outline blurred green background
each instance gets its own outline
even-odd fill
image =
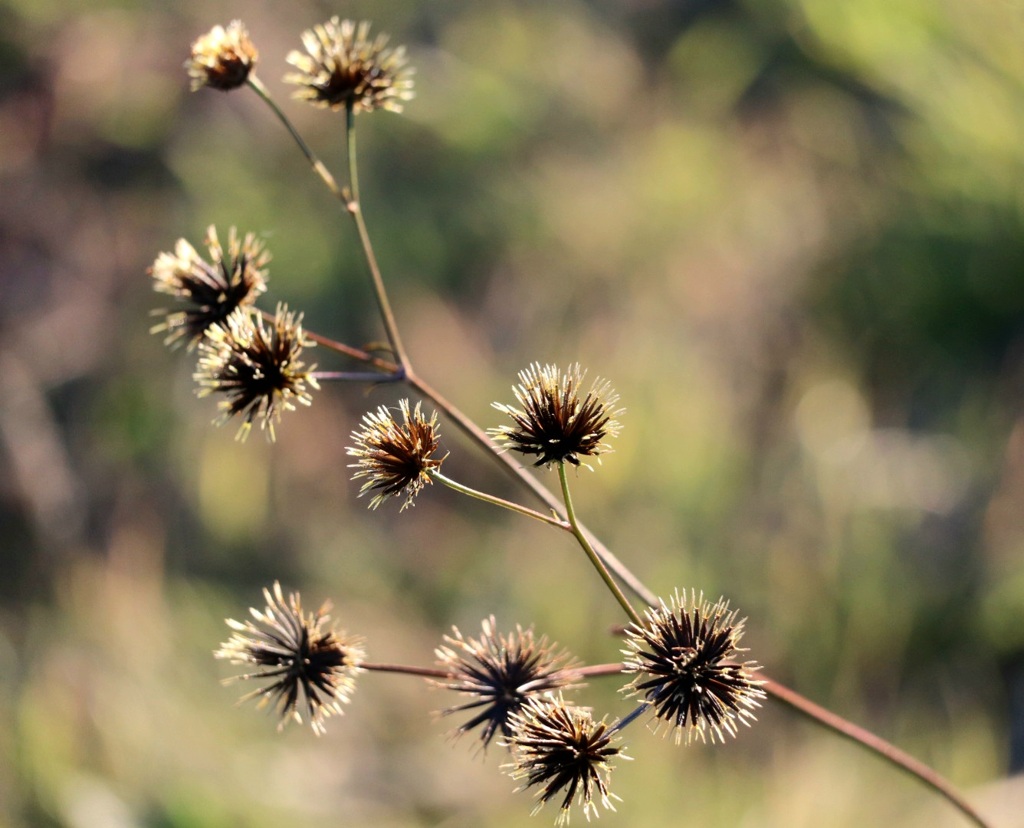
[[[3,0],[0,16],[0,826],[207,828],[234,826],[548,826],[555,809],[529,820],[532,800],[500,772],[501,750],[478,756],[430,714],[454,701],[410,678],[364,675],[345,718],[332,720],[323,739],[242,707],[210,653],[274,578],[315,606],[330,597],[342,627],[367,637],[371,659],[426,665],[452,623],[471,634],[493,612],[502,628],[529,623],[591,662],[615,660],[620,611],[566,538],[435,487],[400,515],[395,503],[369,513],[347,470],[346,439],[364,411],[397,399],[397,389],[325,388],[310,409],[285,416],[276,445],[212,427],[213,402],[193,397],[190,358],[147,333],[157,306],[145,268],[182,235],[198,245],[208,223],[264,234],[273,255],[267,306],[288,300],[315,331],[357,344],[382,336],[351,228],[271,115],[249,91],[189,93],[182,64],[196,35],[241,16],[261,52],[260,74],[326,162],[341,174],[342,120],[287,99],[284,58],[304,29],[335,14],[368,19],[410,50],[418,91],[405,113],[359,117],[364,208],[417,370],[486,427],[521,369],[532,361],[579,362],[614,384],[627,410],[615,453],[575,484],[580,515],[659,595],[690,588],[728,597],[749,620],[745,642],[768,674],[893,741],[955,781],[997,826],[1024,825],[1024,655],[1024,4],[1016,0],[594,0],[590,2],[119,2]],[[677,747],[635,724],[612,787],[625,801],[601,824],[739,826],[964,825],[961,818],[878,760],[769,704],[755,727],[725,747]],[[523,498],[449,427],[447,472],[471,485]],[[608,681],[578,695],[601,715],[629,711]],[[347,367],[320,351],[321,368]]]

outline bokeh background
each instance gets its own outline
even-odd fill
[[[659,594],[690,588],[728,597],[749,620],[745,642],[770,675],[899,744],[958,783],[996,826],[1024,826],[1024,633],[1024,4],[1016,0],[627,0],[421,3],[2,0],[0,30],[0,825],[81,828],[267,826],[511,826],[551,824],[500,770],[501,750],[479,755],[431,713],[455,701],[413,679],[369,674],[324,738],[242,707],[210,653],[274,578],[315,606],[329,597],[344,628],[367,637],[372,659],[425,665],[453,623],[470,634],[492,612],[502,627],[531,624],[590,662],[615,660],[620,611],[565,537],[435,487],[400,515],[395,503],[369,513],[346,469],[346,437],[366,410],[397,399],[398,390],[328,386],[309,409],[285,416],[276,445],[211,426],[213,403],[192,394],[192,359],[147,333],[157,306],[145,268],[181,236],[198,245],[208,224],[264,234],[273,254],[269,298],[305,311],[308,328],[357,345],[382,337],[351,228],[271,115],[249,91],[189,93],[182,65],[194,36],[241,16],[262,53],[259,73],[321,155],[340,174],[344,140],[340,118],[287,99],[284,58],[304,29],[335,14],[369,20],[409,48],[418,90],[406,113],[359,117],[364,208],[417,370],[486,427],[529,361],[575,362],[612,381],[628,410],[615,454],[576,482],[577,505],[588,524]],[[612,787],[624,800],[601,824],[740,826],[964,825],[959,816],[873,757],[769,703],[756,726],[725,747],[677,747],[635,724]],[[448,471],[468,484],[523,499],[486,459],[447,427]],[[612,682],[596,682],[577,698],[612,717],[629,711]],[[321,368],[347,367],[321,351]]]

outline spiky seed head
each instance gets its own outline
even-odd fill
[[[677,591],[668,602],[647,610],[645,624],[628,626],[624,670],[636,676],[622,691],[630,696],[641,696],[652,710],[659,726],[666,724],[678,745],[684,738],[688,743],[695,737],[722,742],[726,736],[737,736],[737,724],[749,725],[755,718],[754,711],[765,697],[761,681],[754,677],[760,666],[752,661],[737,662],[736,655],[746,651],[738,646],[745,624],[722,598],[712,604],[691,591],[689,598]]]
[[[630,759],[620,747],[615,725],[593,719],[589,709],[566,704],[560,694],[543,697],[534,697],[519,711],[511,715],[511,735],[506,742],[511,751],[512,761],[506,768],[514,779],[522,781],[519,791],[538,786],[538,803],[533,813],[537,813],[548,800],[563,794],[556,825],[569,823],[570,809],[574,802],[580,804],[587,819],[600,815],[599,805],[614,811],[613,801],[620,798],[609,791],[608,780],[614,759]]]
[[[302,33],[305,52],[294,50],[286,57],[287,61],[298,70],[285,76],[285,81],[299,86],[293,97],[309,101],[316,106],[336,110],[352,107],[355,113],[384,109],[401,113],[403,101],[413,98],[412,69],[408,67],[404,47],[387,48],[388,36],[381,34],[370,40],[370,22],[356,22],[333,17],[328,21]]]
[[[495,402],[492,407],[511,417],[514,425],[504,425],[488,430],[494,440],[502,442],[510,449],[526,455],[536,456],[535,466],[558,464],[564,462],[579,466],[582,458],[593,457],[600,461],[600,456],[612,450],[605,440],[618,434],[621,424],[615,419],[623,410],[614,407],[618,398],[607,381],[596,379],[584,396],[582,389],[585,373],[576,362],[563,372],[551,364],[534,363],[519,373],[519,384],[512,389],[520,407]]]
[[[375,509],[390,497],[405,497],[402,509],[412,504],[413,500],[425,485],[431,482],[431,472],[440,468],[446,456],[435,457],[440,438],[436,411],[428,418],[423,415],[420,402],[411,411],[408,398],[399,401],[398,416],[386,406],[380,406],[376,412],[370,412],[363,416],[361,427],[353,431],[351,435],[354,445],[347,448],[347,454],[359,459],[349,467],[357,469],[352,479],[365,479],[359,494],[373,492],[369,507]]]
[[[532,628],[524,629],[518,625],[512,633],[497,632],[495,620],[493,616],[482,621],[482,633],[477,637],[466,637],[454,626],[452,635],[445,635],[443,645],[435,650],[438,666],[449,674],[447,679],[435,683],[469,698],[466,702],[442,710],[444,716],[471,710],[472,717],[458,727],[456,732],[459,736],[480,726],[479,736],[485,748],[498,733],[507,738],[511,735],[510,717],[522,710],[529,700],[550,691],[580,686],[573,678],[572,668],[579,663],[567,652],[559,649],[545,637],[536,638]]]
[[[197,394],[201,397],[216,393],[225,395],[219,406],[221,413],[217,421],[222,424],[237,416],[243,418],[237,437],[244,441],[256,421],[270,440],[275,439],[275,426],[284,410],[294,410],[295,403],[310,406],[312,398],[309,388],[320,388],[314,375],[315,364],[307,368],[300,357],[304,348],[315,345],[306,338],[302,326],[302,315],[288,311],[287,306],[280,303],[268,329],[262,317],[246,308],[238,308],[224,321],[211,326],[199,346],[199,358],[194,378],[198,386]]]
[[[191,47],[190,57],[184,64],[191,79],[192,92],[204,87],[226,91],[237,88],[245,84],[258,59],[258,52],[253,44],[245,27],[240,20],[234,20],[226,27],[217,25],[194,41]]]
[[[274,706],[280,718],[278,728],[293,720],[301,724],[304,717],[318,735],[325,731],[325,720],[335,714],[343,714],[343,705],[348,703],[355,686],[355,678],[365,657],[361,639],[351,636],[328,625],[330,604],[326,603],[314,613],[303,613],[300,595],[296,592],[290,593],[286,600],[279,583],[275,582],[272,589],[264,589],[266,607],[262,610],[250,609],[252,620],[241,622],[231,619],[226,622],[233,632],[230,638],[214,653],[215,657],[236,664],[256,665],[253,672],[226,679],[225,683],[252,680],[268,682],[240,698],[240,703],[257,698],[259,707]]]
[[[215,226],[208,227],[205,243],[209,254],[209,261],[204,260],[186,239],[178,239],[173,252],[161,252],[148,271],[152,277],[154,291],[171,296],[186,307],[179,310],[156,310],[153,314],[163,316],[163,321],[151,329],[151,333],[166,333],[164,343],[171,347],[186,345],[189,350],[195,347],[211,325],[225,321],[238,307],[251,307],[266,288],[266,266],[271,258],[262,241],[250,232],[240,239],[234,227],[229,229],[227,251],[221,246]]]

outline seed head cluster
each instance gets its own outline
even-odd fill
[[[402,102],[413,98],[412,70],[407,67],[404,47],[387,48],[388,36],[382,34],[370,40],[370,22],[358,22],[334,18],[302,33],[305,54],[295,49],[285,59],[299,71],[286,75],[285,81],[300,86],[294,97],[309,101],[319,107],[337,110],[351,106],[355,113],[384,109],[401,112]]]
[[[155,291],[171,296],[184,305],[184,310],[154,311],[165,319],[150,330],[154,333],[166,332],[165,343],[173,348],[185,344],[191,351],[212,324],[224,322],[236,308],[250,307],[266,289],[266,266],[270,259],[262,241],[250,233],[240,239],[233,226],[229,231],[227,251],[221,246],[215,227],[210,225],[205,241],[211,261],[204,260],[186,239],[178,239],[173,252],[161,252],[149,270]]]
[[[753,711],[766,696],[754,674],[761,668],[754,661],[736,662],[734,657],[743,650],[737,646],[745,625],[723,599],[713,604],[691,593],[689,598],[676,592],[667,604],[647,610],[645,624],[628,626],[624,670],[637,676],[622,690],[631,696],[642,696],[660,722],[668,725],[677,743],[694,739],[724,742],[726,735],[737,736],[737,724],[749,725],[755,718]]]
[[[227,27],[216,25],[208,32],[196,39],[192,45],[190,58],[186,61],[185,66],[191,79],[192,91],[205,87],[226,91],[240,87],[246,82],[258,59],[258,52],[254,46],[244,25],[238,20],[234,20]]]
[[[423,415],[420,402],[411,411],[409,401],[405,398],[399,402],[399,420],[392,409],[382,405],[377,411],[364,414],[361,427],[353,432],[351,437],[355,444],[346,450],[349,455],[359,459],[349,467],[357,469],[352,479],[365,478],[359,494],[374,493],[369,506],[375,509],[390,497],[405,497],[402,509],[412,504],[414,498],[431,479],[430,472],[439,469],[446,456],[434,457],[440,439],[436,411],[428,419]]]
[[[606,381],[596,380],[581,400],[581,390],[585,374],[578,364],[571,365],[567,371],[560,371],[556,366],[534,363],[519,374],[519,385],[512,388],[520,408],[495,402],[492,407],[511,417],[514,425],[490,429],[491,436],[511,449],[526,455],[537,456],[535,466],[558,464],[564,462],[579,466],[581,456],[598,458],[611,450],[605,438],[617,435],[621,426],[615,418],[623,412],[613,407],[619,399]]]
[[[492,616],[482,622],[482,634],[477,638],[466,637],[455,627],[451,636],[445,636],[443,645],[435,650],[438,666],[450,675],[438,685],[469,697],[468,701],[441,711],[445,715],[471,710],[472,717],[457,728],[459,735],[480,727],[480,738],[485,748],[498,732],[506,738],[511,736],[510,717],[522,711],[530,699],[538,697],[549,691],[574,687],[571,670],[577,663],[568,652],[559,650],[544,637],[536,638],[532,630],[517,626],[514,632],[504,634],[497,632],[495,620]]]
[[[512,733],[507,742],[514,760],[507,768],[514,779],[523,781],[519,791],[538,786],[538,801],[534,814],[550,799],[563,795],[556,825],[568,824],[573,803],[580,804],[586,817],[599,816],[598,805],[614,811],[613,799],[620,799],[609,791],[608,780],[614,758],[629,759],[619,745],[614,726],[610,726],[603,720],[595,722],[588,709],[566,704],[560,695],[531,698],[522,710],[510,715]]]
[[[262,318],[245,307],[237,309],[224,321],[211,326],[199,346],[199,359],[194,377],[199,397],[217,393],[225,396],[219,405],[221,412],[218,422],[224,423],[236,416],[243,418],[237,437],[244,440],[256,421],[270,439],[275,439],[275,426],[284,410],[294,410],[296,402],[308,406],[312,400],[309,388],[320,388],[312,372],[316,366],[306,367],[300,357],[303,349],[315,344],[305,338],[301,322],[303,316],[288,311],[287,306],[279,304],[271,327],[266,327]]]
[[[757,662],[737,660],[744,622],[723,598],[712,604],[694,593],[676,592],[627,628],[623,662],[589,668],[530,628],[500,633],[493,615],[482,621],[480,635],[466,636],[455,626],[435,650],[437,670],[366,662],[363,641],[332,626],[327,602],[314,613],[304,612],[298,592],[286,595],[277,581],[263,592],[266,604],[245,621],[227,620],[231,635],[213,655],[249,670],[224,682],[253,681],[256,687],[241,698],[277,712],[279,730],[290,721],[307,722],[319,736],[332,715],[342,715],[363,671],[397,672],[430,677],[434,685],[459,695],[440,715],[463,715],[455,736],[473,732],[483,750],[495,742],[509,750],[510,763],[504,766],[522,789],[536,791],[535,814],[550,800],[559,801],[556,825],[568,824],[574,805],[589,819],[615,807],[608,783],[616,760],[627,760],[619,734],[628,724],[647,713],[676,740],[723,742],[751,721],[766,695]],[[194,378],[199,396],[219,395],[219,423],[239,417],[238,439],[245,439],[256,423],[272,441],[283,411],[310,404],[319,379],[365,380],[363,373],[321,372],[303,362],[303,351],[317,342],[359,360],[384,364],[360,351],[305,333],[300,315],[279,304],[273,317],[263,315],[254,305],[267,288],[268,251],[257,236],[229,231],[225,249],[212,225],[205,238],[206,258],[182,238],[170,252],[161,252],[149,269],[154,290],[173,298],[176,307],[154,312],[162,318],[151,332],[164,334],[165,345],[199,350]],[[586,373],[577,362],[564,369],[536,361],[518,374],[514,404],[492,403],[509,421],[488,431],[503,448],[528,456],[535,466],[557,466],[565,488],[564,463],[578,467],[611,451],[609,441],[620,433],[618,394],[600,377],[585,386]],[[387,34],[370,35],[370,23],[334,18],[301,33],[302,49],[289,52],[287,82],[298,86],[293,96],[319,107],[353,114],[383,109],[399,112],[414,91],[404,47],[389,48]],[[372,509],[395,497],[407,508],[426,485],[439,480],[461,491],[539,517],[543,515],[468,489],[442,475],[438,416],[403,398],[394,409],[383,405],[364,415],[346,453]],[[195,39],[186,64],[192,89],[232,90],[248,83],[270,105],[328,184],[334,183],[253,74],[259,56],[244,25],[236,19]],[[632,677],[621,692],[636,699],[633,712],[621,721],[595,720],[590,709],[565,702],[562,694],[581,685],[582,676],[622,672]],[[391,375],[430,395],[411,372]],[[377,279],[374,260],[359,219],[365,255]],[[383,318],[391,325],[386,302],[378,292]],[[565,487],[567,514],[574,517]]]
[[[364,657],[361,640],[328,627],[330,605],[326,603],[315,613],[303,613],[299,593],[290,593],[286,601],[279,582],[274,582],[273,590],[265,589],[266,606],[264,610],[250,609],[253,620],[241,622],[229,618],[226,623],[234,632],[214,655],[231,663],[257,665],[254,672],[226,679],[226,683],[242,680],[265,680],[269,683],[243,696],[239,703],[258,698],[260,707],[272,705],[280,715],[279,730],[291,719],[301,724],[304,716],[318,735],[325,731],[324,721],[332,715],[343,713],[342,706],[349,701]]]

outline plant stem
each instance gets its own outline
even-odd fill
[[[572,531],[580,545],[603,580],[631,620],[638,625],[642,625],[642,620],[639,615],[629,602],[593,547],[586,535],[581,529],[575,515],[569,488],[565,463],[561,460],[558,464],[558,472],[568,521]]]
[[[304,328],[303,332],[304,336],[318,345],[361,362],[372,365],[380,369],[380,373],[387,376],[379,381],[392,381],[404,379],[398,366],[392,362],[374,356],[368,352],[345,344],[316,333]],[[276,315],[263,310],[257,309],[262,319],[269,323],[274,323]],[[377,378],[376,374],[371,376]]]
[[[405,665],[384,663],[363,663],[358,666],[363,670],[404,674],[428,678],[445,679],[450,677],[450,672],[439,669],[418,667]]]
[[[963,797],[951,783],[933,769],[872,732],[843,718],[774,680],[762,676],[763,688],[769,697],[805,716],[814,723],[850,740],[921,782],[945,799],[976,825],[982,828],[990,826]],[[592,678],[619,675],[624,671],[621,662],[566,668],[562,673],[568,677]]]
[[[901,769],[921,782],[943,797],[977,826],[988,828],[988,824],[954,787],[951,783],[931,768],[870,731],[856,725],[807,699],[798,693],[773,680],[765,678],[763,688],[768,695],[821,725],[875,753],[895,767]]]
[[[402,377],[398,366],[390,361],[376,357],[364,350],[353,347],[310,331],[304,330],[305,335],[319,345],[362,362],[375,366],[383,372]],[[261,312],[265,318],[273,319],[273,315]]]
[[[498,497],[468,487],[446,476],[439,471],[435,469],[430,471],[430,477],[454,490],[471,497],[506,509],[530,518],[546,523],[568,532],[573,531],[568,523],[555,517],[541,513],[529,508]]]
[[[388,341],[402,373],[409,372],[409,361],[402,343],[377,260],[369,236],[361,208],[358,178],[355,125],[355,113],[351,99],[346,105],[346,140],[350,197],[346,204],[347,211],[353,218],[367,264],[369,268],[375,296]]]
[[[319,381],[336,381],[363,382],[376,384],[396,382],[400,382],[403,378],[400,374],[392,373],[331,371],[312,371],[311,376]]]
[[[333,195],[340,200],[344,200],[344,193],[326,167],[317,157],[306,143],[282,110],[278,106],[267,89],[252,72],[246,82],[268,106],[289,132],[311,165],[314,171],[323,181]]]

